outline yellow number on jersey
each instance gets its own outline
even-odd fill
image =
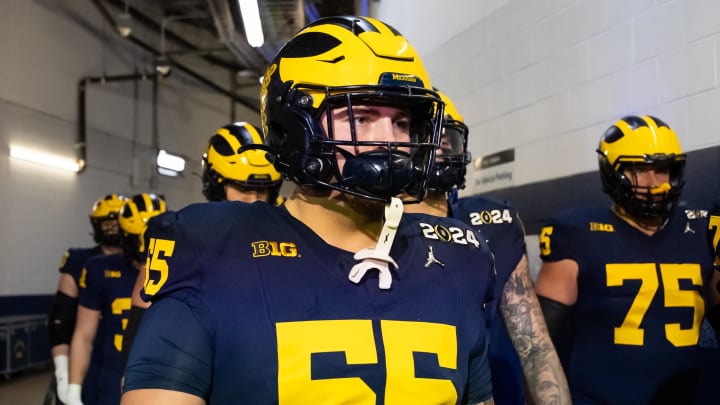
[[[614,329],[614,344],[620,344],[642,346],[644,342],[644,329],[640,327],[644,317],[660,285],[659,279],[662,280],[665,307],[682,307],[693,308],[693,325],[688,329],[682,329],[680,323],[670,323],[665,325],[665,331],[666,339],[675,347],[691,346],[698,343],[700,326],[704,313],[704,301],[699,291],[693,290],[681,290],[679,280],[690,280],[693,285],[701,287],[702,283],[700,264],[659,264],[660,278],[658,278],[656,263],[627,263],[623,264],[606,264],[607,287],[622,286],[626,280],[641,280],[641,285],[633,301],[621,326]]]
[[[377,395],[360,377],[312,379],[312,353],[339,352],[345,353],[347,364],[377,364],[378,358],[372,322],[368,320],[323,320],[318,321],[284,322],[276,324],[278,351],[278,387],[280,404],[297,403],[322,403],[333,397],[336,403],[375,404]],[[386,361],[385,403],[415,403],[456,404],[457,392],[451,380],[416,378],[413,357],[414,352],[436,353],[438,357],[439,366],[451,369],[457,369],[457,344],[455,327],[450,325],[407,321],[382,321],[380,326]]]
[[[551,245],[550,236],[553,232],[553,227],[549,226],[550,227],[543,227],[540,234],[539,238],[540,242],[540,249],[541,255],[546,256],[550,255],[551,251]]]
[[[127,297],[128,298],[116,298],[111,305],[112,315],[120,315],[124,312],[131,310],[131,298]],[[120,352],[122,348],[122,344],[123,334],[114,334],[114,345],[117,351]],[[127,326],[128,318],[121,318],[123,332]]]
[[[720,241],[720,216],[716,215],[711,215],[709,221],[709,228],[711,231],[711,235],[713,235],[712,240],[712,247],[716,254],[714,264],[716,266],[720,266],[720,255],[717,254]]]
[[[155,295],[166,282],[168,277],[168,273],[169,269],[167,263],[167,258],[172,257],[175,245],[175,241],[162,239],[150,238],[148,249],[148,254],[146,262],[146,270],[144,288],[145,294],[150,295]],[[155,281],[151,276],[151,272],[158,272],[158,276]]]
[[[81,275],[78,281],[79,287],[82,288],[87,288],[87,282],[86,284],[87,276],[87,269],[84,267],[83,266],[81,273]]]

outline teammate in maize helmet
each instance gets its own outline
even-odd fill
[[[705,311],[704,288],[712,271],[713,258],[707,246],[707,211],[676,208],[685,182],[684,169],[687,158],[674,131],[663,120],[650,116],[626,116],[611,125],[601,137],[597,151],[603,190],[613,199],[610,208],[573,208],[553,215],[540,233],[540,251],[543,262],[535,285],[549,330],[561,354],[567,353],[566,373],[574,403],[694,403],[699,371],[698,355],[701,326]],[[572,323],[572,335],[561,339],[567,321]]]
[[[251,148],[255,144],[263,144],[262,132],[254,126],[246,122],[235,122],[219,128],[215,134],[210,137],[207,150],[203,157],[203,194],[210,201],[221,201],[225,200],[251,202],[258,200],[275,203],[282,180],[280,174],[267,159],[265,151]]]
[[[90,220],[93,230],[93,238],[97,245],[91,248],[70,248],[62,257],[59,270],[60,274],[56,296],[48,317],[48,328],[49,340],[54,366],[54,378],[50,388],[60,402],[65,402],[68,382],[68,361],[69,347],[75,325],[78,302],[78,288],[84,263],[90,258],[99,255],[115,254],[121,251],[121,236],[118,223],[118,216],[124,200],[123,195],[109,194],[99,199],[93,204],[90,215]],[[92,393],[98,388],[91,377],[85,387],[85,391]],[[95,369],[96,363],[92,362],[90,366],[91,371]]]
[[[131,294],[139,271],[144,271],[142,258],[145,247],[142,242],[142,234],[149,219],[166,211],[165,201],[154,194],[141,193],[134,196],[124,202],[118,220],[122,235],[122,253],[94,257],[86,262],[83,268],[79,285],[79,301],[76,324],[70,348],[69,384],[65,403],[68,405],[115,404],[119,403],[122,368],[120,357],[123,335],[131,305]],[[86,378],[97,379],[98,388],[93,396],[86,395],[80,396]],[[100,350],[100,360],[96,370],[92,370],[96,375],[89,375],[90,358],[92,350]]]
[[[239,201],[249,203],[257,201],[279,204],[282,200],[278,193],[282,182],[281,175],[268,160],[265,152],[251,147],[263,143],[262,132],[250,123],[244,122],[235,122],[221,127],[209,139],[207,149],[202,158],[203,174],[202,172],[203,194],[209,201]],[[140,292],[145,282],[145,274],[141,272],[138,276],[132,298],[132,307],[123,341],[122,357],[124,365],[144,312],[151,304],[140,299]]]
[[[489,331],[491,337],[489,356],[493,387],[493,396],[496,404],[525,404],[524,392],[526,384],[534,403],[570,404],[570,394],[562,367],[546,328],[541,309],[534,291],[527,258],[524,227],[516,209],[507,202],[481,196],[473,196],[457,200],[458,190],[465,187],[466,167],[471,159],[467,147],[469,130],[451,100],[441,92],[445,107],[441,141],[428,182],[428,193],[424,200],[418,204],[406,206],[406,212],[419,212],[442,217],[452,217],[461,220],[481,233],[490,246],[495,258],[496,279]],[[428,256],[428,264],[435,258]]]
[[[489,368],[487,364],[486,295],[491,289],[492,257],[487,246],[470,227],[452,220],[421,215],[403,215],[403,202],[394,196],[404,194],[410,202],[424,197],[426,178],[439,144],[443,103],[431,85],[420,58],[405,38],[390,26],[373,18],[347,16],[320,19],[308,25],[283,46],[265,73],[261,94],[261,115],[268,151],[277,170],[299,186],[281,208],[266,204],[196,204],[152,221],[149,231],[148,279],[142,292],[152,302],[139,329],[126,368],[123,404],[143,404],[164,401],[175,404],[226,403],[274,404],[363,403],[484,403],[492,400]],[[425,268],[425,251],[432,251],[443,260],[443,267]]]

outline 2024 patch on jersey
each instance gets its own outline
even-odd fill
[[[676,209],[665,227],[652,236],[648,236],[633,228],[607,209],[576,209],[557,214],[542,230],[540,236],[541,256],[544,261],[573,260],[579,265],[578,284],[579,294],[573,317],[573,341],[567,373],[574,400],[590,399],[606,403],[626,403],[630,392],[633,403],[647,403],[668,389],[672,391],[692,390],[691,376],[697,366],[696,351],[704,312],[703,285],[707,282],[712,266],[712,258],[706,245],[707,213],[703,211],[686,211]]]
[[[374,273],[369,273],[358,285],[348,281],[348,272],[356,262],[352,254],[328,245],[283,209],[262,204],[216,203],[190,206],[179,212],[153,219],[148,235],[148,281],[144,289],[153,299],[134,342],[126,372],[126,390],[145,388],[175,389],[205,398],[211,403],[271,403],[290,404],[351,403],[419,403],[456,404],[465,396],[470,401],[485,400],[490,394],[489,374],[486,361],[485,299],[492,285],[492,259],[486,246],[471,229],[459,222],[420,215],[404,215],[390,255],[398,262],[390,290],[380,290]],[[182,331],[171,325],[183,324]]]

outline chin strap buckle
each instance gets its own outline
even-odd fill
[[[373,249],[366,248],[361,250],[354,255],[354,260],[363,260],[352,267],[348,276],[349,280],[357,285],[371,268],[379,270],[379,289],[390,289],[392,282],[392,276],[389,265],[392,265],[396,270],[399,268],[397,264],[389,254],[403,213],[403,205],[400,199],[393,197],[390,202],[385,207],[385,219],[376,247]]]

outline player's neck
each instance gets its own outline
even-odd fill
[[[642,223],[638,221],[627,213],[623,208],[616,205],[613,205],[611,209],[614,213],[624,221],[639,231],[649,236],[651,236],[663,228],[666,222],[665,221],[661,223],[657,224],[650,224]]]
[[[441,192],[431,191],[420,203],[414,204],[408,204],[404,206],[404,211],[407,213],[421,213],[441,217],[448,217],[448,209],[447,196],[445,192]]]
[[[101,245],[101,248],[103,252],[103,254],[107,255],[114,254],[122,253],[122,249],[121,247],[113,246]]]
[[[328,244],[347,251],[356,252],[364,248],[375,248],[382,226],[383,210],[381,205],[375,215],[364,214],[351,206],[346,199],[334,192],[329,196],[311,196],[297,191],[285,202],[285,206],[289,213],[307,226]]]

